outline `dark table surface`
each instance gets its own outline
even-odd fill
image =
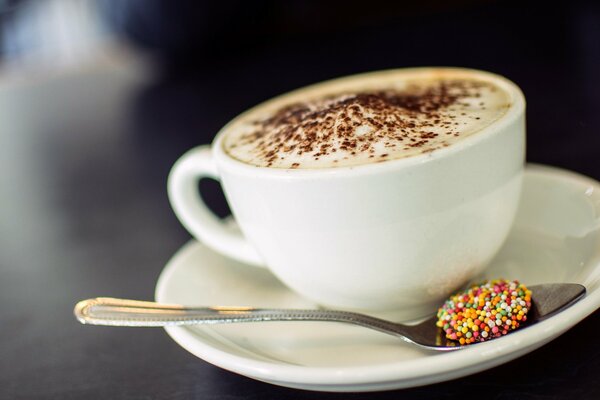
[[[0,399],[167,399],[442,398],[483,396],[496,399],[529,398],[600,398],[600,347],[597,342],[600,314],[596,312],[554,341],[510,363],[459,380],[411,389],[363,395],[304,392],[265,384],[216,368],[181,349],[162,330],[81,326],[72,318],[72,307],[78,300],[99,295],[152,300],[156,279],[167,261],[190,237],[172,214],[165,191],[166,176],[173,162],[189,147],[209,142],[219,128],[238,113],[262,100],[302,85],[356,72],[416,65],[457,65],[490,70],[507,76],[521,86],[528,100],[528,160],[563,167],[600,180],[600,7],[589,2],[573,2],[554,8],[507,6],[465,7],[423,16],[418,13],[351,28],[290,36],[235,53],[197,57],[193,68],[183,68],[181,59],[168,64],[163,73],[151,77],[130,61],[115,61],[20,80],[0,79],[0,353]],[[224,216],[228,211],[217,184],[208,182],[203,189],[213,207]]]

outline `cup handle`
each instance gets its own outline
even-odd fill
[[[231,225],[226,223],[215,215],[205,204],[198,191],[198,181],[204,178],[210,178],[219,181],[220,177],[216,167],[210,146],[199,146],[185,153],[174,165],[169,175],[168,182],[168,193],[170,202],[179,220],[188,231],[199,240],[216,251],[239,261],[256,266],[265,267],[261,257],[236,228],[232,229]]]

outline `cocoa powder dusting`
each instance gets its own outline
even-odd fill
[[[463,101],[467,98],[478,98],[482,87],[490,88],[488,83],[470,80],[442,80],[424,85],[413,84],[401,91],[387,90],[356,93],[343,93],[309,102],[292,104],[282,108],[269,118],[252,122],[252,129],[239,137],[241,145],[252,145],[252,152],[269,167],[274,161],[287,154],[308,155],[314,160],[337,152],[342,153],[335,157],[341,159],[360,153],[373,153],[376,146],[391,148],[401,144],[401,148],[423,148],[423,152],[429,152],[448,145],[438,143],[434,146],[428,142],[440,135],[431,130],[442,129],[441,134],[457,136],[461,133],[453,119],[469,104]],[[302,164],[291,161],[287,168],[298,168]],[[381,154],[381,159],[389,158],[387,154]]]

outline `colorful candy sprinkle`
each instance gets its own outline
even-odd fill
[[[517,281],[509,281],[500,279],[485,282],[479,285],[474,285],[465,292],[452,295],[438,311],[437,315],[438,319],[437,326],[443,329],[447,338],[463,344],[469,344],[488,340],[502,336],[519,327],[521,323],[526,322],[528,311],[531,307],[531,291]]]

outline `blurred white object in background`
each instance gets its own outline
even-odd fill
[[[130,59],[134,54],[130,47],[124,45],[104,24],[99,8],[100,2],[96,0],[54,0],[34,1],[28,0],[14,2],[0,1],[2,11],[0,59],[3,73],[16,74],[28,73],[41,70],[57,70],[102,61],[114,62],[116,58],[120,59],[126,54]]]

